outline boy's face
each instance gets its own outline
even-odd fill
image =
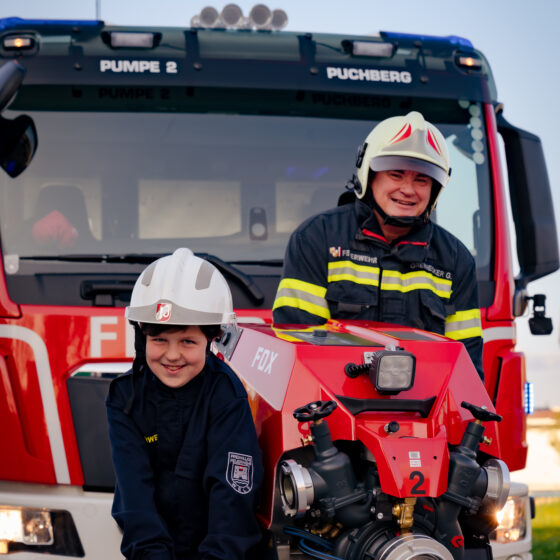
[[[203,370],[206,358],[207,339],[198,326],[190,326],[177,331],[166,331],[156,336],[146,336],[146,360],[148,365],[157,378],[168,387],[175,388],[184,386]]]

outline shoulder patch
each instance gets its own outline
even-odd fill
[[[228,483],[234,490],[240,494],[248,494],[253,489],[253,457],[249,455],[232,452],[229,452],[226,470],[226,479]]]

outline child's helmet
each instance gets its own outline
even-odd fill
[[[222,274],[209,262],[194,255],[190,249],[180,248],[171,255],[160,258],[149,265],[138,278],[132,292],[130,304],[126,309],[125,316],[133,322],[175,325],[212,325],[231,324],[235,322],[230,289]]]

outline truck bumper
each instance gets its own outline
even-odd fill
[[[84,491],[81,487],[71,486],[54,486],[8,482],[2,481],[0,485],[0,506],[10,506],[48,510],[55,512],[67,512],[64,518],[75,527],[75,533],[83,550],[79,557],[89,560],[123,560],[120,552],[121,532],[111,516],[112,493]],[[70,560],[71,556],[61,553],[69,536],[61,535],[60,523],[53,523],[55,545],[51,547],[27,545],[23,550],[21,544],[17,545],[17,550],[11,557],[21,560],[37,560],[41,558],[52,560]],[[78,557],[74,551],[73,556]]]

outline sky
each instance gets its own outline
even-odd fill
[[[287,31],[375,34],[382,30],[433,35],[456,35],[468,38],[488,59],[497,84],[499,100],[504,104],[504,115],[509,122],[540,136],[543,143],[559,232],[560,228],[560,110],[557,99],[560,88],[560,42],[556,40],[560,11],[560,0],[423,0],[346,0],[339,2],[328,0],[272,0],[267,4],[271,9],[282,8],[288,15]],[[218,3],[181,0],[10,0],[0,0],[0,17],[94,19],[97,15],[108,23],[139,26],[189,26],[190,21],[204,6],[211,5],[220,10],[228,1]],[[529,333],[527,317],[517,320],[518,349],[526,354],[528,379],[534,382],[537,407],[560,406],[560,271],[556,273],[529,285],[530,294],[543,293],[547,295],[547,314],[553,319],[554,330],[551,336],[534,337]],[[245,14],[259,1],[237,1]]]

